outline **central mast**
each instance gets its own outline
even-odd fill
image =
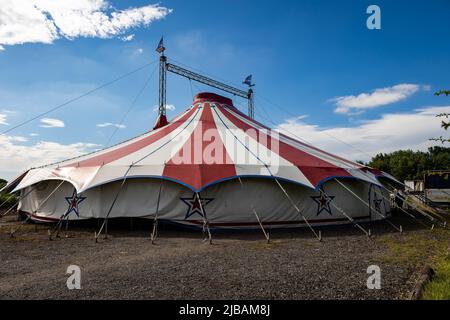
[[[166,63],[167,59],[164,53],[160,56],[159,77],[159,114],[162,115],[166,116],[166,76],[167,78]]]
[[[156,50],[160,54],[159,77],[159,103],[158,108],[159,112],[158,119],[155,125],[154,130],[164,126],[168,123],[166,115],[166,93],[167,71],[184,77],[210,86],[243,98],[248,99],[248,116],[253,119],[254,117],[254,93],[252,88],[255,84],[252,84],[252,77],[250,74],[242,83],[248,85],[248,91],[244,91],[226,84],[189,70],[168,62],[167,63],[167,58],[164,54],[165,48],[163,44],[163,37],[161,39]]]
[[[155,51],[161,54],[160,58],[159,73],[159,102],[158,109],[159,113],[157,121],[153,129],[157,129],[164,126],[168,123],[166,115],[166,92],[167,72],[166,65],[167,59],[164,54],[165,48],[163,44],[163,39],[162,37]]]

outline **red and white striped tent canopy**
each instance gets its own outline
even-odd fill
[[[97,195],[93,191],[125,181],[130,184],[134,181],[166,181],[171,184],[172,190],[166,188],[164,195],[167,199],[166,207],[157,205],[153,202],[136,204],[150,194],[157,193],[157,187],[142,193],[150,182],[137,187],[121,200],[129,204],[112,216],[130,216],[130,206],[134,205],[135,216],[153,215],[156,205],[162,213],[165,209],[170,219],[181,220],[191,218],[189,214],[184,215],[183,203],[188,203],[179,195],[207,191],[223,202],[216,200],[208,207],[209,211],[223,212],[216,218],[221,221],[247,221],[249,217],[236,216],[239,212],[250,211],[243,202],[259,202],[268,201],[265,208],[274,220],[292,221],[296,219],[287,216],[289,209],[280,205],[284,198],[275,195],[277,186],[272,180],[298,186],[293,192],[305,201],[309,199],[311,209],[317,202],[315,193],[331,180],[352,178],[368,186],[381,186],[378,177],[392,178],[384,173],[334,155],[270,129],[245,115],[235,107],[230,99],[211,93],[200,93],[189,108],[166,125],[127,141],[103,150],[65,161],[29,170],[5,187],[12,191],[29,192],[42,200],[28,201],[22,200],[22,209],[26,207],[37,216],[58,217],[65,212],[55,213],[65,204],[64,197],[71,193],[70,188],[77,194],[87,195],[87,200],[82,203],[86,211],[80,210],[80,217],[100,217],[110,204],[103,203],[100,207],[94,202],[105,202],[110,190]],[[65,194],[52,194],[50,189],[45,195],[30,188],[50,180],[65,181]],[[356,217],[364,211],[363,217],[367,217],[367,210],[347,204],[359,201],[347,196],[340,205],[350,211],[354,209]],[[232,182],[251,181],[251,190],[244,194],[235,188],[225,189]],[[46,210],[41,208],[43,202],[48,202],[49,196],[62,198],[59,205],[46,203]],[[366,199],[370,189],[355,186],[360,189],[357,193]],[[313,211],[308,215],[314,219],[323,213],[323,207]],[[320,203],[331,214],[328,202],[322,199]],[[279,211],[283,219],[274,214]],[[179,215],[174,214],[178,209]]]
[[[77,158],[29,170],[17,180],[14,192],[43,180],[65,180],[71,183],[79,193],[91,188],[117,180],[136,178],[162,178],[182,184],[195,191],[226,180],[241,177],[259,177],[278,178],[300,184],[312,188],[317,188],[326,181],[336,177],[347,178],[353,177],[371,183],[378,184],[377,176],[391,177],[384,173],[334,155],[270,129],[247,116],[234,107],[230,99],[211,93],[201,93],[196,96],[193,105],[167,125],[112,147]]]

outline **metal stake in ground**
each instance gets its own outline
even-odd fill
[[[10,211],[11,212],[14,207],[22,200],[26,198],[37,188],[38,184],[35,184],[34,187],[28,187],[31,189],[22,196],[20,195],[19,194],[18,198],[12,206],[5,212],[1,214],[0,213],[0,218],[7,215]],[[0,207],[9,200],[9,198],[14,194],[12,193],[10,197],[3,202],[0,206]],[[31,174],[29,178],[33,177],[36,173],[35,171],[33,174]]]
[[[203,218],[203,232],[205,235],[204,241],[209,241],[209,244],[212,244],[212,238],[209,227],[209,222],[206,216],[206,212],[204,211],[203,204],[200,197],[199,192],[196,192],[196,195],[197,199],[199,202],[200,207]]]
[[[253,212],[256,217],[257,220],[264,235],[267,241],[267,243],[270,243],[270,240],[269,233],[266,232],[260,219],[252,203],[251,204],[251,208]],[[238,179],[240,183],[243,190],[244,190],[244,186],[242,181],[240,177],[238,177]]]
[[[441,223],[441,224],[445,223],[445,221],[437,219],[431,216],[419,208],[417,206],[412,206],[416,211],[430,220],[433,224],[434,226],[434,223]],[[403,201],[405,201],[405,199],[398,195],[399,194],[394,193],[394,196],[399,199]],[[396,188],[390,184],[388,181],[389,186],[394,189]],[[383,188],[391,192],[390,190],[383,186]],[[403,186],[407,187],[406,185],[402,184]],[[400,209],[403,211],[403,208]],[[396,207],[400,208],[399,206]],[[439,215],[438,215],[439,217],[441,216]]]
[[[364,204],[370,209],[370,205],[361,198],[350,189],[341,182],[335,178],[333,179],[340,184],[343,187],[350,193],[354,196]],[[384,220],[385,221],[395,229],[400,232],[402,232],[402,228],[400,227],[398,227],[391,222],[392,221],[387,220],[387,217],[379,212],[375,210],[376,213],[381,216]]]
[[[10,233],[10,237],[13,238],[15,233],[26,223],[28,222],[28,221],[31,217],[31,215],[28,215],[26,219],[14,230],[11,230]]]
[[[69,209],[65,214],[61,216],[53,231],[54,232],[56,231],[55,237],[59,238],[59,232],[60,232],[63,221],[67,218],[70,213]],[[52,240],[53,233],[51,231],[49,234],[49,240]]]
[[[430,228],[425,223],[418,219],[418,218],[401,207],[400,206],[396,206],[399,210],[407,215],[415,221],[423,226],[427,228]],[[390,202],[390,198],[389,200],[386,196],[384,196],[382,192],[380,192],[380,196],[386,201]],[[391,192],[390,190],[383,186],[382,187],[383,189],[389,191],[387,192]],[[434,224],[432,224],[431,229],[433,229]],[[398,197],[397,195],[394,196]]]
[[[365,233],[367,237],[371,238],[369,237],[371,236],[370,229],[367,231],[350,216],[347,214],[346,214],[344,210],[336,205],[334,203],[330,202],[333,207],[335,208],[345,217],[356,227]],[[326,199],[331,199],[327,193],[322,189],[319,189],[320,192],[328,198]]]
[[[131,164],[128,169],[124,176],[123,180],[118,191],[117,191],[105,218],[98,233],[96,231],[95,236],[95,240],[97,243],[99,237],[103,230],[104,227],[105,229],[105,235],[104,239],[107,239],[107,222],[110,214],[122,190],[127,179],[127,176],[129,172],[134,164]]]
[[[426,224],[421,221],[417,219],[417,217],[408,212],[402,208],[398,206],[397,206],[399,209],[424,227],[429,228]],[[394,194],[395,198],[401,199],[403,202],[404,198],[403,200],[398,194],[392,192],[392,191],[382,184],[377,186],[381,189],[381,188],[389,192]],[[433,229],[434,225],[434,223],[439,220],[437,220],[427,214],[424,213],[418,210],[416,210],[420,213],[429,219],[430,219],[432,224],[431,229]],[[390,202],[391,200],[389,199],[380,192],[380,196],[386,201]],[[386,181],[386,182],[392,189],[396,188],[390,184],[390,183]],[[360,172],[370,178],[370,176],[363,171]],[[401,183],[401,185],[405,186],[406,188],[410,188],[406,185]]]
[[[54,232],[56,229],[56,233],[55,237],[59,238],[59,233],[61,230],[62,225],[64,222],[65,220],[65,227],[66,237],[68,237],[68,231],[69,217],[71,212],[70,208],[69,208],[66,213],[62,216],[55,227]],[[50,231],[49,236],[49,240],[52,240],[52,234]]]
[[[65,181],[62,181],[44,200],[44,201],[40,203],[38,207],[32,212],[35,213],[50,199],[50,198],[60,187]],[[31,218],[32,214],[29,214],[27,218],[18,228],[13,231],[11,231],[10,236],[13,237],[16,232],[21,228],[24,223],[25,223]]]
[[[278,185],[288,199],[301,217],[312,232],[319,241],[322,241],[322,236],[320,231],[317,233],[311,225],[306,218],[301,212],[301,211],[288,194],[287,192],[282,186],[278,179],[274,177],[275,180]]]
[[[163,182],[161,182],[158,195],[157,202],[157,206],[154,220],[153,225],[153,230],[151,236],[151,243],[154,244],[155,239],[156,241],[157,234],[158,216],[159,210],[160,200],[162,189]]]

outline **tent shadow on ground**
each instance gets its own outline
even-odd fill
[[[400,233],[390,223],[397,227],[401,226],[404,232],[409,232],[431,228],[432,224],[429,220],[421,217],[414,219],[401,212],[397,211],[387,220],[359,223],[367,232],[370,228],[371,235],[376,236]],[[141,218],[110,218],[108,224],[108,234],[113,238],[149,238],[153,228],[153,220]],[[201,227],[197,228],[188,227],[165,221],[159,221],[158,228],[158,238],[178,238],[203,239],[203,233]],[[266,241],[261,229],[216,229],[212,228],[211,231],[213,240],[244,240],[253,241],[257,240]],[[362,230],[349,223],[342,225],[318,226],[313,227],[316,232],[321,231],[324,242],[327,238],[340,237],[348,237],[357,236],[366,237]],[[302,239],[309,239],[316,240],[315,236],[309,228],[304,226],[296,228],[279,228],[265,229],[269,232],[271,240]],[[104,219],[90,219],[83,221],[70,221],[69,228],[69,233],[92,233],[97,232]],[[53,224],[46,224],[38,224],[45,228],[52,228]]]

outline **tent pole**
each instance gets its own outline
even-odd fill
[[[98,242],[98,238],[102,232],[104,227],[106,227],[105,232],[105,239],[107,239],[107,225],[109,216],[124,186],[127,179],[127,176],[133,166],[138,162],[146,158],[148,155],[136,162],[131,163],[129,167],[125,173],[123,177],[123,180],[121,184],[119,189],[116,194],[104,220],[100,228],[99,232],[94,232],[95,242]]]
[[[126,175],[125,175],[121,185],[113,200],[105,218],[101,226],[99,231],[95,234],[95,241],[98,242],[98,238],[102,232],[105,227],[105,238],[103,239],[107,239],[107,223],[110,213],[111,213],[114,206],[127,179],[126,180]]]
[[[416,206],[412,208],[416,209],[420,214],[421,214],[430,220],[433,224],[437,222],[442,222],[437,219],[424,212]],[[398,206],[397,206],[401,211],[406,213],[411,216],[411,214],[407,213],[404,209]],[[402,200],[406,200],[404,199],[403,199],[398,195],[394,193],[395,197]],[[389,186],[395,189],[394,185],[393,187],[388,181]],[[389,190],[383,186],[384,189],[390,192],[392,192]],[[403,184],[401,184],[407,187],[409,187]],[[415,219],[417,218],[413,216]]]
[[[56,229],[56,233],[55,237],[59,238],[59,234],[61,230],[63,224],[65,219],[65,225],[66,239],[68,236],[68,228],[70,211],[68,210],[59,220],[57,224],[54,229],[54,232]],[[52,240],[52,232],[49,232],[49,240]],[[76,193],[76,188],[75,191]]]
[[[341,208],[339,207],[335,204],[331,202],[330,202],[332,206],[336,209],[345,217],[356,227],[366,234],[366,235],[369,239],[371,235],[370,229],[367,231],[358,223],[352,217],[345,213],[345,211]],[[326,199],[331,199],[327,193],[322,189],[318,190],[328,198]]]
[[[32,214],[28,215],[26,219],[14,230],[11,230],[10,233],[10,237],[13,238],[15,233],[26,223],[27,223],[29,219],[30,221],[31,215]]]
[[[268,232],[266,232],[260,219],[252,203],[251,204],[251,208],[256,217],[257,220],[264,235],[267,241],[267,243],[270,243],[270,237]],[[244,186],[240,176],[238,179],[240,183],[243,190],[244,190]]]
[[[14,195],[12,192],[6,199],[7,200],[5,200],[0,204],[0,208],[10,200]],[[5,214],[0,214],[0,217],[4,215]]]
[[[399,181],[401,185],[405,187],[410,190],[414,191],[412,188],[403,183],[402,183]],[[444,194],[450,195],[450,193],[443,190],[440,191],[444,193],[446,193]],[[429,199],[425,196],[424,196],[426,200],[431,200]],[[415,196],[414,194],[413,196]]]
[[[368,207],[370,208],[370,205],[365,201],[361,198],[355,193],[341,182],[335,178],[332,180],[334,180],[343,187],[350,193],[354,196],[364,204]],[[389,224],[395,229],[400,232],[402,232],[402,228],[400,227],[398,227],[391,222],[392,221],[387,220],[387,217],[376,210],[375,209],[375,213],[376,213],[382,217],[384,221],[385,221]]]
[[[423,226],[427,228],[429,227],[426,224],[419,220],[413,215],[409,213],[405,210],[402,208],[397,206],[400,210],[419,223]],[[419,212],[420,213],[429,219],[430,219],[433,224],[432,225],[431,229],[433,229],[434,225],[434,221],[435,223],[437,220],[429,215],[418,210]],[[379,187],[391,193],[393,192],[387,188],[382,184]],[[381,194],[382,198],[383,198],[387,201],[390,202],[391,200],[384,196],[382,192]],[[391,188],[395,189],[395,187],[391,185],[388,181],[387,183]],[[399,195],[394,194],[397,198],[401,199]],[[401,183],[401,185],[406,186],[404,187],[410,188],[404,184]],[[364,174],[364,173],[362,170],[361,172]]]
[[[65,236],[67,239],[68,235],[69,219],[67,215],[65,222]]]
[[[59,188],[65,181],[63,180],[45,199],[44,201],[40,203],[38,207],[34,211],[35,214],[49,199]],[[31,213],[16,230],[11,231],[10,236],[13,237],[16,232],[20,229],[22,225],[28,221],[31,217]],[[28,194],[32,192],[30,190],[30,192]]]
[[[10,212],[18,205],[18,202],[23,198],[21,198],[15,202],[6,212],[0,215],[0,218],[7,215]]]
[[[156,214],[153,222],[153,228],[151,236],[151,244],[155,244],[155,241],[157,237],[157,227],[158,221],[157,216]]]
[[[156,212],[153,224],[153,230],[151,236],[151,242],[153,245],[157,237],[157,233],[158,217],[159,210],[160,200],[162,189],[163,182],[161,180],[160,188],[159,186],[159,191],[157,201],[157,205]]]
[[[105,219],[105,232],[104,239],[108,239],[108,215]]]
[[[368,203],[370,204],[372,203],[371,198],[371,196],[372,188],[374,184],[372,183],[370,183],[369,186],[368,199]],[[372,209],[370,205],[369,207],[369,213],[371,224],[372,222]]]
[[[59,233],[61,229],[61,227],[64,221],[64,219],[68,219],[70,212],[66,212],[65,214],[61,216],[57,224],[54,229],[54,232],[56,229],[56,233],[55,237],[59,238]],[[49,233],[49,240],[52,240],[52,233]]]
[[[204,241],[208,241],[210,245],[211,243],[212,245],[212,238],[209,226],[209,222],[207,219],[206,214],[203,207],[199,193],[200,192],[196,192],[197,199],[199,202],[201,211],[203,218],[203,232],[205,235]]]
[[[301,212],[301,211],[288,194],[287,192],[282,186],[278,179],[273,176],[276,182],[280,188],[286,196],[298,213],[302,218],[306,224],[313,233],[318,240],[321,241],[322,241],[322,237],[321,232],[317,233],[305,217]]]
[[[38,207],[38,208],[34,210],[34,213],[36,213],[49,199],[60,187],[65,181],[63,180],[47,197]]]
[[[129,167],[125,173],[121,184],[119,189],[116,194],[113,200],[105,218],[100,228],[99,232],[94,232],[95,242],[98,242],[98,238],[102,232],[104,227],[106,227],[105,232],[106,232],[105,237],[106,240],[107,238],[107,224],[109,216],[124,186],[127,179],[127,176],[131,169],[134,165],[136,163],[132,163]]]
[[[255,215],[258,222],[264,235],[266,239],[268,244],[270,243],[270,236],[268,232],[266,232],[260,219],[256,211],[256,210],[252,204],[252,210]]]
[[[5,212],[1,214],[0,213],[0,218],[7,215],[22,199],[24,199],[30,194],[37,188],[37,184],[29,190],[24,196],[19,196],[17,200],[13,205],[12,207],[11,207]],[[8,201],[13,195],[13,193],[11,193],[11,194],[0,206],[0,207]],[[29,178],[33,177],[36,173],[35,171]]]
[[[421,214],[428,218],[433,224],[432,225],[431,229],[433,229],[435,221],[436,222],[442,222],[437,219],[427,214],[421,210],[416,207],[415,209]],[[427,227],[424,223],[419,220],[413,215],[404,210],[404,209],[397,206],[400,210],[424,226]],[[391,193],[392,191],[387,188],[382,184],[379,187]],[[390,199],[387,199],[381,192],[381,195],[385,200],[390,202]],[[398,195],[394,193],[394,196],[399,199],[404,200]],[[391,188],[396,189],[393,185],[388,182],[387,183]],[[401,185],[407,188],[411,188],[410,187],[400,182]],[[445,221],[444,224],[444,228],[446,224],[446,222]],[[365,174],[362,170],[361,173]]]
[[[420,220],[416,219],[418,218],[412,214],[408,212],[404,209],[398,206],[397,207],[398,209],[407,215],[411,218],[415,220],[416,222],[421,224],[423,226],[427,228],[430,227],[425,224],[425,223]],[[381,193],[381,196],[384,200],[389,201],[391,201],[390,200]],[[384,189],[388,191],[389,191],[388,189],[383,186],[383,190]],[[430,221],[434,222],[433,220]],[[428,216],[427,218],[429,218]]]
[[[68,233],[67,235],[68,229],[68,224],[70,212],[69,209],[68,209],[66,213],[61,217],[54,229],[55,231],[56,229],[56,233],[55,237],[59,238],[59,234],[61,230],[62,225],[64,222],[65,219],[66,223],[66,237],[68,237]],[[53,233],[49,232],[49,240],[52,240],[52,234]]]

